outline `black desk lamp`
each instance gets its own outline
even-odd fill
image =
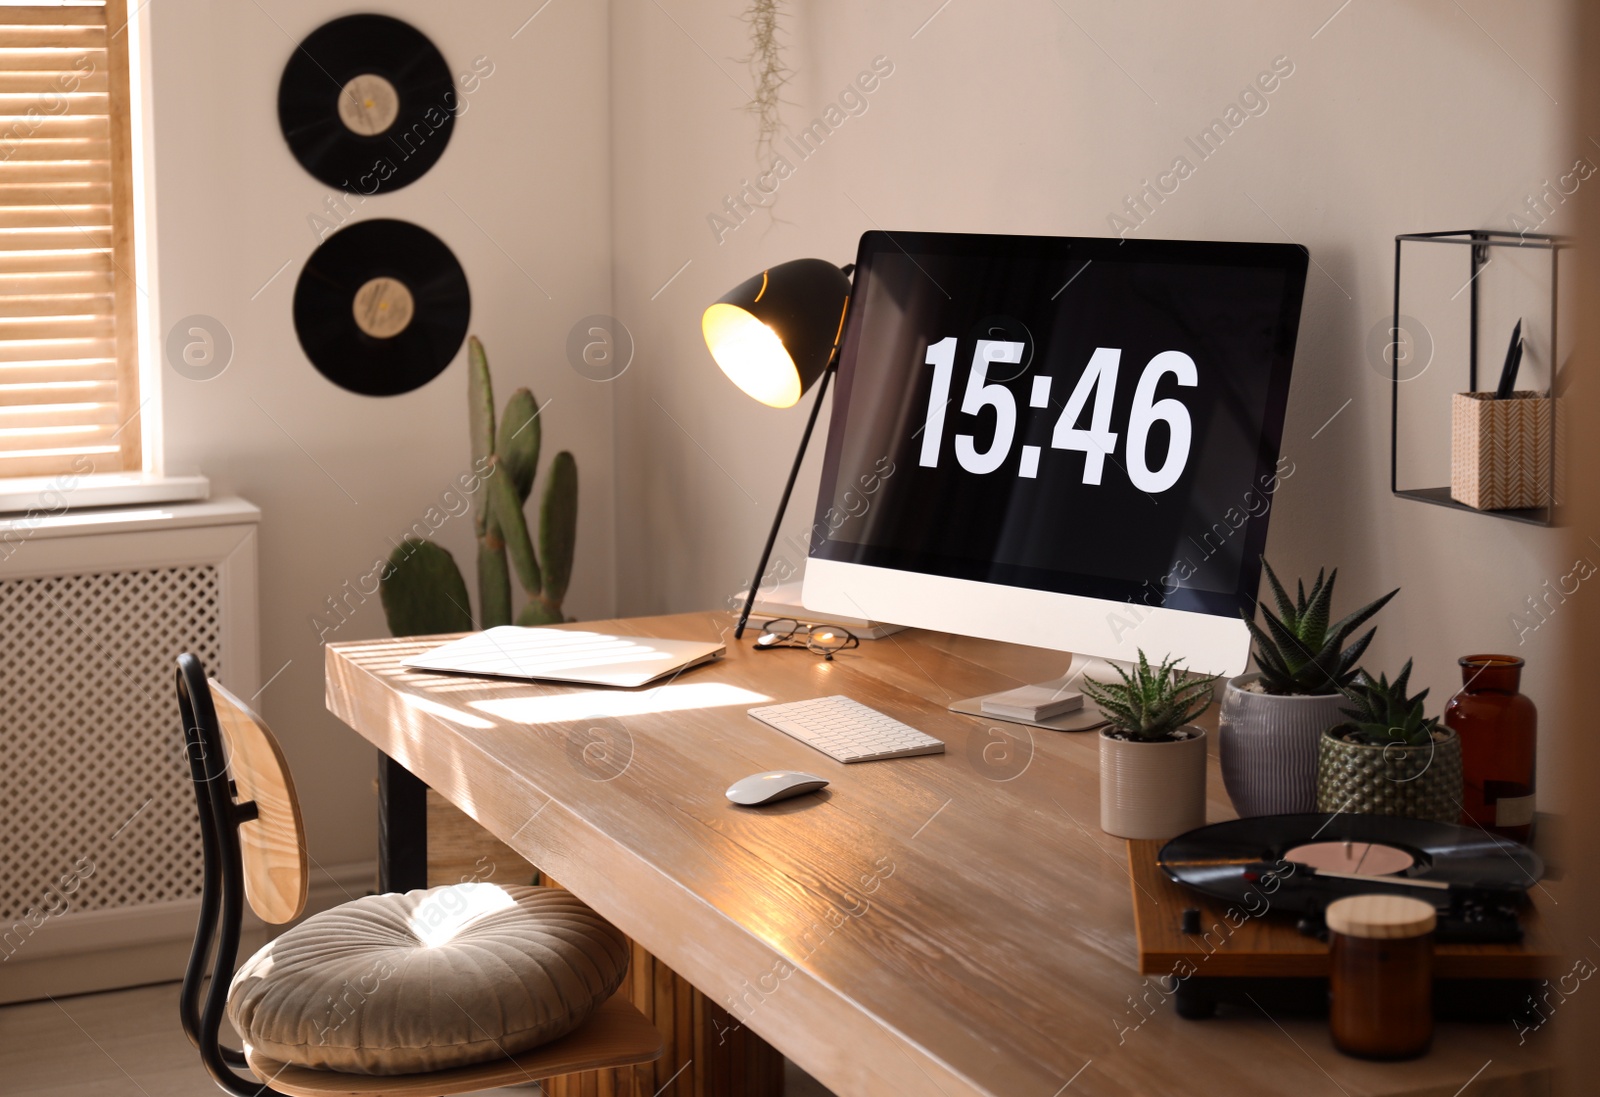
[[[725,374],[748,395],[771,407],[786,408],[795,405],[809,388],[816,384],[816,396],[734,635],[742,637],[784,515],[834,367],[850,293],[852,265],[841,268],[823,259],[798,259],[775,266],[743,282],[705,310],[702,320],[703,334],[711,354]]]

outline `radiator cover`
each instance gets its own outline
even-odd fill
[[[201,883],[200,838],[174,695],[174,657],[183,650],[197,653],[211,673],[245,698],[258,690],[256,508],[238,499],[213,502],[0,521],[0,833],[10,835],[0,869],[0,1002],[79,992],[178,977],[195,922]]]

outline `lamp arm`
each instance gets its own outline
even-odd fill
[[[816,396],[800,441],[796,456],[784,489],[734,633],[735,639],[742,638],[784,516],[830,381],[837,359],[837,347],[835,347],[816,387]]]

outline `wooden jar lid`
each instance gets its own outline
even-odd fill
[[[1331,931],[1348,936],[1369,939],[1397,939],[1421,936],[1433,931],[1437,918],[1435,908],[1426,902],[1412,898],[1383,894],[1348,896],[1331,903],[1325,910],[1325,921]]]

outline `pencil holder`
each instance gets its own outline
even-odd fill
[[[1551,464],[1551,402],[1547,393],[1521,389],[1505,399],[1496,399],[1493,392],[1459,392],[1452,397],[1452,455],[1451,496],[1455,501],[1480,510],[1503,510],[1542,507],[1550,504]]]

